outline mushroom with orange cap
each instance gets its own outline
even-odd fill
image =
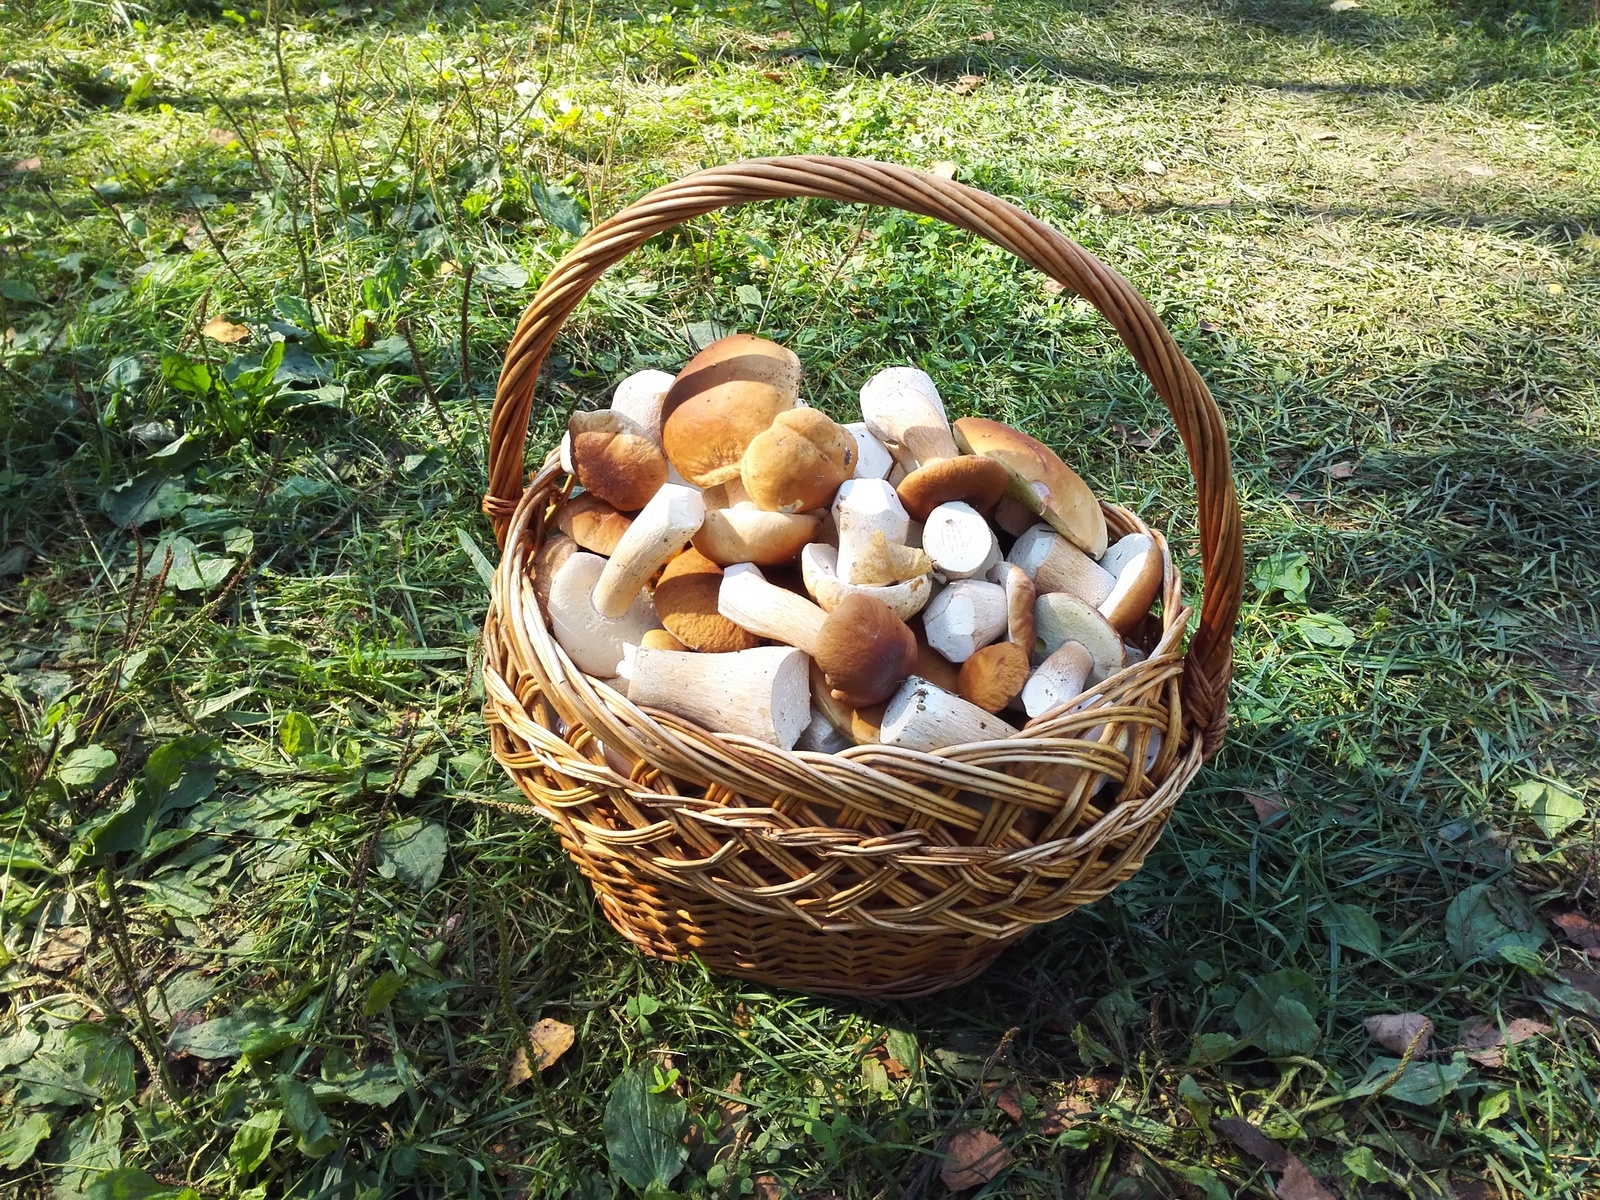
[[[710,343],[687,363],[666,394],[662,407],[662,440],[668,460],[688,481],[704,488],[738,478],[744,453],[752,441],[772,424],[779,413],[797,408],[801,365],[793,352],[769,340],[737,333]]]
[[[999,422],[983,418],[962,418],[954,424],[954,436],[964,450],[998,460],[1011,476],[1011,486],[1006,493],[1040,515],[1042,519],[1092,557],[1099,558],[1106,550],[1108,536],[1103,512],[1087,484],[1048,447],[1025,433]]]
[[[842,484],[852,477],[859,452],[855,438],[821,411],[806,407],[778,413],[770,426],[750,442],[741,459],[740,479],[751,500],[763,510],[791,513],[827,507]]]
[[[586,490],[621,511],[632,512],[642,509],[668,479],[667,462],[660,449],[641,425],[618,411],[603,410],[594,412],[574,412],[568,421],[573,472]]]

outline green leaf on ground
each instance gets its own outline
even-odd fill
[[[623,1073],[613,1085],[602,1120],[606,1147],[612,1170],[633,1188],[642,1191],[652,1188],[667,1188],[680,1173],[689,1153],[680,1136],[688,1106],[672,1090],[655,1090],[656,1069],[650,1062],[643,1062]]]
[[[1525,780],[1510,789],[1521,809],[1528,812],[1532,820],[1547,837],[1556,837],[1587,814],[1583,800],[1559,782],[1542,778]]]
[[[1337,904],[1330,907],[1329,923],[1336,932],[1340,944],[1372,957],[1378,956],[1382,950],[1381,930],[1377,922],[1365,908],[1348,904]]]
[[[298,1147],[302,1153],[314,1158],[326,1155],[338,1145],[338,1141],[311,1088],[304,1083],[289,1076],[279,1076],[276,1087],[283,1106],[282,1110],[292,1132],[296,1135]]]
[[[1275,591],[1281,592],[1285,600],[1293,604],[1304,604],[1311,581],[1309,561],[1304,553],[1297,551],[1283,551],[1271,555],[1259,562],[1251,572],[1251,583],[1265,596]]]
[[[17,1124],[0,1133],[0,1167],[13,1170],[19,1168],[32,1159],[38,1146],[51,1132],[51,1124],[48,1116],[41,1112],[33,1112]]]
[[[272,1143],[282,1122],[283,1112],[278,1107],[257,1111],[244,1121],[236,1131],[228,1150],[228,1157],[238,1174],[248,1175],[265,1161],[271,1150]]]
[[[309,717],[297,711],[291,711],[284,714],[279,723],[278,732],[279,743],[288,755],[297,758],[311,750],[315,743],[315,726]]]
[[[386,878],[393,878],[421,892],[429,891],[441,877],[448,849],[448,837],[442,825],[412,818],[397,823],[385,829],[378,838],[376,855],[379,873]]]
[[[1341,649],[1348,648],[1354,644],[1357,636],[1345,624],[1329,614],[1319,613],[1309,613],[1295,619],[1293,626],[1310,645]]]
[[[1450,903],[1445,916],[1446,938],[1458,962],[1464,964],[1480,958],[1495,956],[1503,947],[1521,947],[1531,950],[1538,950],[1546,940],[1544,931],[1526,900],[1513,885],[1476,884],[1463,891]]]
[[[100,744],[91,744],[74,749],[65,758],[57,773],[61,782],[70,787],[79,787],[91,785],[106,775],[116,765],[117,757],[115,753]]]

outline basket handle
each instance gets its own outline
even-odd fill
[[[1229,445],[1221,414],[1208,389],[1146,300],[1121,276],[1059,232],[1006,201],[958,182],[894,164],[821,155],[747,160],[704,170],[657,188],[590,230],[549,273],[520,319],[504,358],[489,430],[489,487],[483,503],[502,547],[510,519],[524,491],[524,455],[533,395],[539,371],[564,321],[606,270],[652,237],[685,221],[721,208],[761,200],[806,197],[897,208],[938,219],[994,242],[1088,300],[1109,321],[1169,409],[1186,449],[1196,488],[1198,528],[1205,585],[1198,624],[1187,651],[1183,696],[1208,757],[1220,745],[1226,725],[1226,697],[1232,671],[1232,637],[1241,600],[1243,575],[1241,519],[1232,477]]]

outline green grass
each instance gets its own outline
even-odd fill
[[[603,1115],[614,1081],[640,1061],[675,1070],[702,1137],[674,1186],[685,1196],[937,1196],[940,1139],[963,1123],[994,1131],[1016,1160],[982,1195],[1270,1197],[1277,1175],[1219,1134],[1222,1118],[1248,1119],[1344,1196],[1600,1196],[1600,986],[1546,919],[1595,909],[1600,616],[1600,42],[1590,5],[1378,0],[1336,15],[1319,2],[872,6],[860,21],[772,5],[291,7],[275,13],[63,2],[0,3],[0,651],[4,831],[0,1190],[60,1198],[153,1180],[208,1196],[610,1196]],[[1025,938],[976,984],[912,1004],[823,1002],[645,960],[608,928],[547,827],[482,803],[516,798],[485,749],[477,661],[486,591],[462,535],[485,550],[483,429],[499,358],[523,301],[585,223],[697,165],[795,151],[955,163],[961,179],[1017,200],[1122,270],[1154,303],[1216,392],[1231,428],[1252,576],[1239,629],[1231,740],[1186,796],[1145,870],[1104,902]],[[656,241],[600,284],[557,345],[529,454],[628,370],[683,362],[702,322],[767,331],[801,352],[814,401],[843,410],[872,369],[912,359],[933,372],[956,410],[1015,420],[1063,448],[1096,488],[1167,528],[1199,587],[1185,463],[1157,400],[1098,317],[991,248],[911,216],[801,202],[724,212]],[[1434,1049],[1398,1076],[1361,1021],[1412,1010],[1435,1021]],[[575,1026],[575,1045],[537,1080],[508,1082],[519,1038],[543,1016]],[[1527,1017],[1553,1026],[1488,1067],[1460,1057],[1463,1025]],[[1038,1108],[1074,1095],[1083,1110],[1065,1132],[1042,1133]],[[1577,819],[1533,812],[1537,780],[1556,781]],[[912,1073],[888,1079],[872,1053],[890,1033]],[[1033,1096],[1013,1122],[978,1076]],[[252,331],[236,345],[199,335],[220,314]],[[247,1149],[283,1113],[259,1164]],[[1288,808],[1264,825],[1248,796]],[[744,1109],[714,1116],[737,1079]]]

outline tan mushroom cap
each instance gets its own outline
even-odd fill
[[[1108,535],[1103,512],[1087,484],[1048,447],[1028,435],[1002,423],[983,418],[962,418],[954,423],[953,433],[962,450],[996,459],[1008,470],[1012,481],[1007,493],[1033,511],[1069,540],[1097,560],[1106,550]]]
[[[746,503],[727,508],[708,510],[703,524],[693,539],[694,547],[714,562],[724,566],[747,562],[765,567],[785,563],[794,559],[808,542],[814,541],[821,520],[816,514],[767,512]]]
[[[665,629],[648,630],[642,635],[639,645],[640,649],[676,651],[680,652],[690,650],[687,646],[671,633]]]
[[[667,564],[654,591],[655,610],[666,630],[690,649],[710,653],[722,653],[754,648],[761,640],[718,612],[718,599],[723,573],[717,564],[692,548],[682,552]]]
[[[835,698],[857,708],[885,701],[915,668],[917,660],[917,642],[912,630],[881,601],[863,594],[849,595],[824,621],[817,640],[815,658]]]
[[[1122,538],[1105,553],[1100,565],[1115,577],[1115,584],[1099,606],[1100,611],[1114,628],[1124,634],[1134,629],[1149,611],[1164,581],[1164,563],[1161,553],[1149,535],[1133,533]]]
[[[741,458],[740,478],[750,499],[763,510],[791,513],[828,507],[842,483],[853,476],[859,453],[855,437],[816,408],[797,408],[778,413],[769,427],[755,436]]]
[[[797,407],[801,365],[794,353],[770,341],[742,333],[716,340],[691,359],[677,377],[663,401],[662,440],[668,459],[687,480],[703,488],[739,477],[741,459],[752,440],[769,427],[778,414]]]
[[[948,502],[961,501],[987,516],[1005,493],[1010,483],[1010,474],[997,459],[971,454],[933,462],[908,473],[897,489],[900,500],[912,519],[925,522],[934,508]]]
[[[620,412],[604,410],[595,412],[575,412],[569,420],[573,467],[579,481],[587,491],[621,511],[635,512],[644,507],[667,480],[667,461],[661,450],[640,424]]]
[[[631,524],[631,518],[594,494],[587,492],[574,497],[562,505],[557,515],[557,527],[584,549],[608,557],[613,553],[617,543]]]
[[[579,551],[579,546],[571,537],[557,536],[546,540],[534,557],[533,567],[535,596],[541,611],[548,621],[549,594],[555,577],[564,562],[573,554]]]
[[[1093,657],[1094,669],[1090,682],[1098,682],[1122,668],[1125,663],[1125,650],[1123,640],[1096,608],[1066,593],[1049,593],[1038,596],[1035,606],[1035,620],[1038,637],[1044,641],[1044,652],[1047,657],[1067,642],[1077,642],[1084,646]]]
[[[981,648],[961,665],[956,693],[969,702],[991,713],[998,713],[1018,698],[1029,677],[1029,652],[1021,646],[1011,642],[998,642]]]

